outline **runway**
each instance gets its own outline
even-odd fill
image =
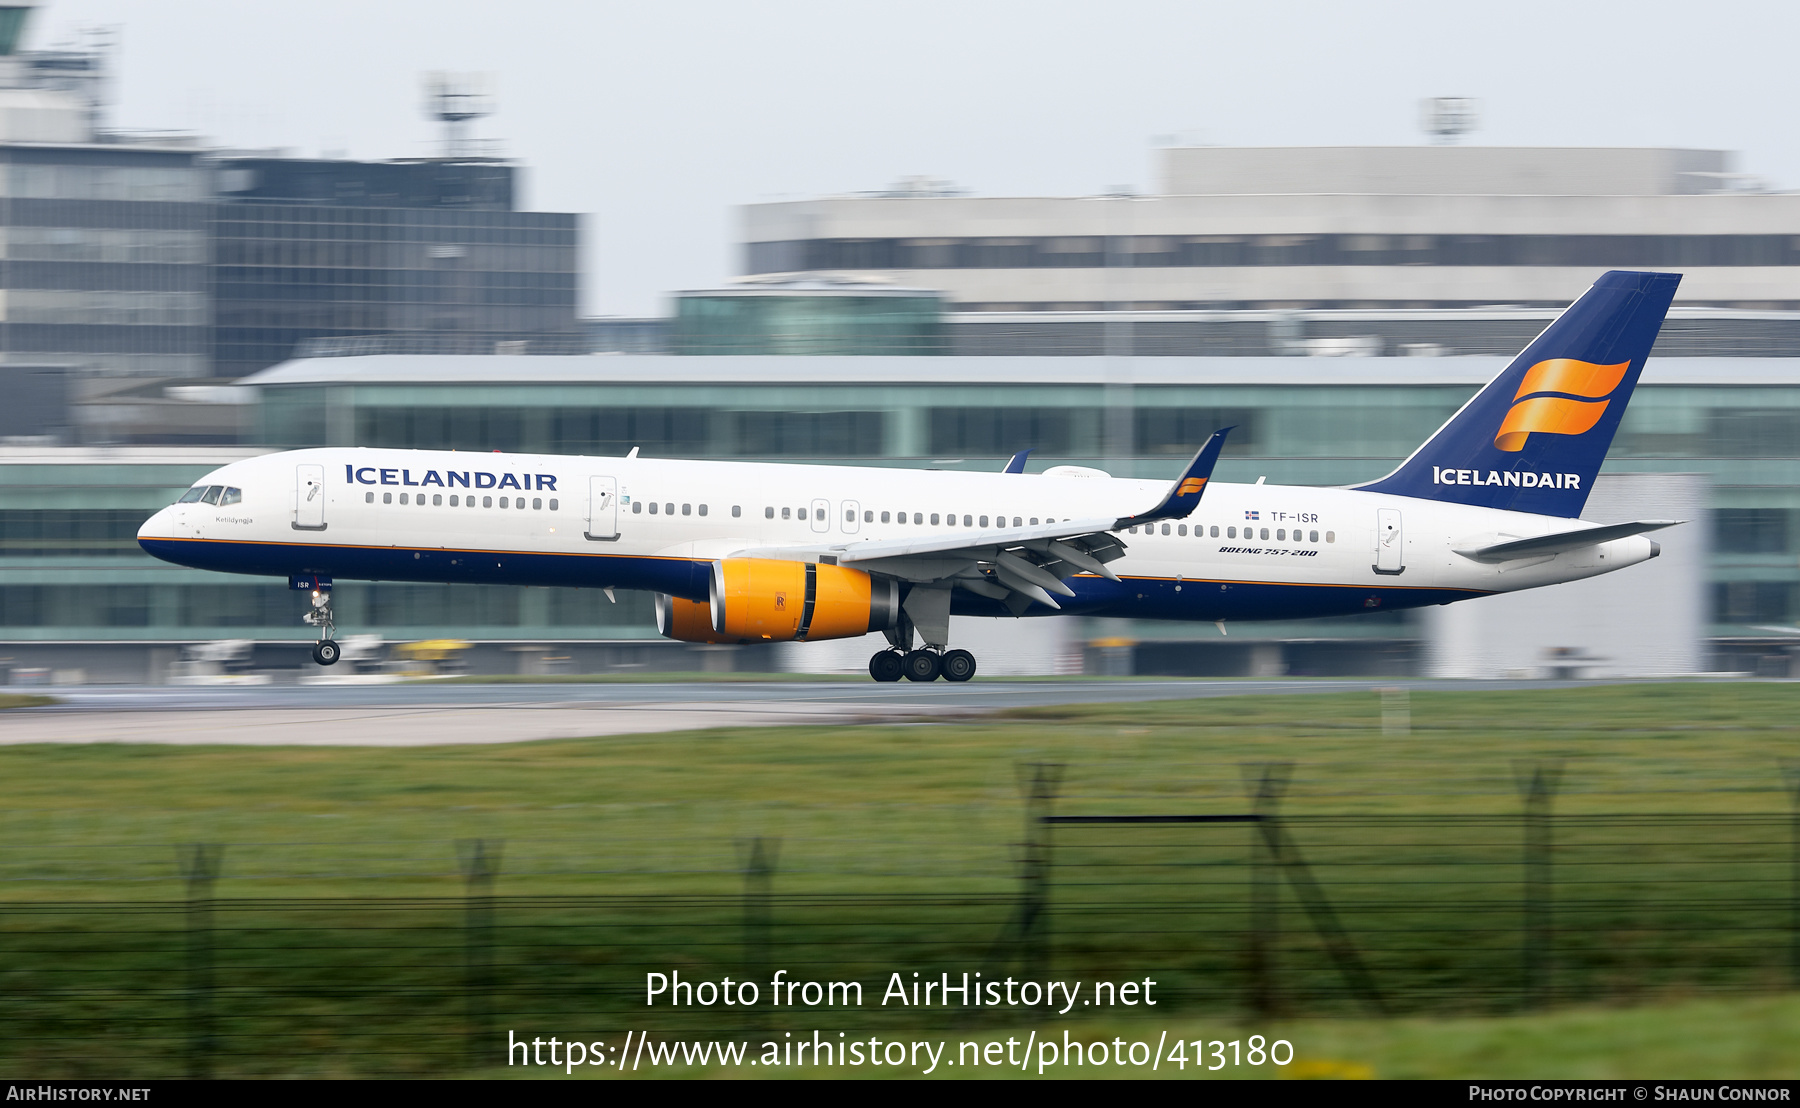
[[[718,727],[912,722],[961,719],[1007,708],[1253,695],[1302,695],[1398,688],[1495,690],[1568,687],[1569,682],[1513,681],[1462,682],[1387,680],[1114,680],[1064,679],[917,685],[819,681],[548,684],[451,684],[423,682],[383,685],[139,687],[91,687],[47,690],[60,701],[55,706],[0,712],[0,746],[33,743],[112,743],[406,747],[660,733]]]

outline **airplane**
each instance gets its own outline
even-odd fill
[[[602,457],[357,448],[297,449],[234,462],[212,472],[142,525],[137,540],[150,555],[187,567],[284,578],[312,599],[303,621],[318,628],[313,660],[327,666],[339,659],[330,595],[338,579],[650,590],[660,634],[690,643],[806,642],[884,634],[868,670],[876,681],[969,681],[978,667],[973,654],[950,646],[951,615],[1028,617],[1074,615],[1214,622],[1308,618],[1444,604],[1596,576],[1655,558],[1661,547],[1643,535],[1684,521],[1644,520],[1599,524],[1578,519],[1681,278],[1673,273],[1609,271],[1406,460],[1382,479],[1342,488],[1232,484],[1211,480],[1229,428],[1211,435],[1174,482],[1115,478],[1100,470],[1062,465],[1027,475],[1023,451],[999,474],[796,464]]]

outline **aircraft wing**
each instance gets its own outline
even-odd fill
[[[1185,518],[1197,507],[1229,428],[1210,437],[1157,505],[1137,515],[1063,520],[1038,525],[916,537],[858,540],[744,549],[734,554],[739,557],[826,561],[891,575],[919,584],[956,586],[1006,603],[1020,613],[1033,601],[1060,609],[1054,596],[1075,596],[1063,579],[1085,571],[1118,581],[1106,563],[1123,556],[1127,545],[1113,532],[1157,520]]]
[[[1648,520],[1585,528],[1482,546],[1456,548],[1456,553],[1480,562],[1496,563],[1522,558],[1556,554],[1676,525],[1686,521],[1668,520]]]

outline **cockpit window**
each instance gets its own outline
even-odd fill
[[[207,490],[208,486],[196,486],[189,489],[177,502],[182,504],[198,502]]]
[[[219,506],[231,505],[240,503],[242,498],[240,489],[235,487],[225,487],[219,501]]]
[[[206,504],[213,505],[218,504],[220,495],[223,491],[223,486],[209,486],[201,498],[201,502]]]

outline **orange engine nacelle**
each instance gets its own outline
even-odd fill
[[[833,565],[778,560],[737,558],[714,562],[708,604],[659,595],[656,599],[657,629],[667,637],[687,642],[728,643],[771,641],[815,641],[859,636],[891,627],[899,620],[900,600],[898,581],[873,578],[865,572]]]

